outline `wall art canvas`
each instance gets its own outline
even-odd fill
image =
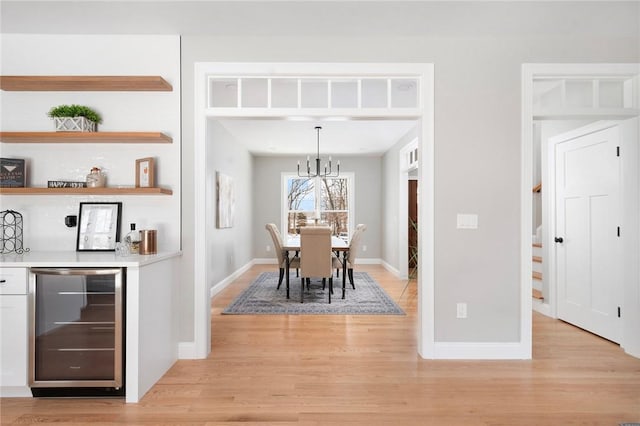
[[[217,228],[233,228],[235,211],[235,191],[233,178],[220,172],[216,172],[217,190]]]

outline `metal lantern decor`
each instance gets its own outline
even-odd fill
[[[28,252],[29,248],[24,248],[23,243],[23,217],[19,212],[11,210],[5,210],[0,213],[1,235],[1,254],[16,253],[20,254],[24,252]]]

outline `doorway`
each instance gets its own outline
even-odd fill
[[[560,297],[565,297],[559,290],[557,279],[560,268],[556,261],[556,250],[561,243],[556,242],[556,238],[562,238],[555,223],[555,150],[551,143],[550,137],[602,120],[615,120],[620,123],[638,116],[638,77],[640,70],[639,64],[525,64],[523,68],[523,131],[522,196],[521,249],[522,311],[523,336],[530,341],[531,337],[531,308],[557,319],[559,312]],[[621,345],[630,354],[640,357],[640,317],[634,314],[639,307],[638,265],[638,179],[636,170],[638,163],[637,137],[638,129],[637,118],[635,124],[627,123],[622,144],[627,155],[622,161],[620,176],[623,182],[625,200],[622,207],[621,222],[628,231],[620,241],[622,246],[621,289],[623,303],[621,321]],[[531,188],[539,188],[542,198],[542,226],[539,234],[542,247],[544,302],[532,303],[532,243],[536,237],[534,224],[532,233],[534,208]],[[537,175],[540,180],[535,179],[536,173],[534,166],[537,153],[533,149],[536,135],[540,138],[542,151],[539,155],[542,166]],[[610,265],[601,271],[615,274]],[[620,312],[615,305],[611,313],[616,317]],[[590,263],[580,268],[592,268]]]
[[[207,206],[211,195],[207,193],[207,130],[207,119],[221,117],[248,117],[293,120],[323,120],[410,119],[419,121],[419,153],[422,167],[419,179],[426,179],[421,185],[419,216],[422,227],[418,234],[420,266],[418,280],[418,352],[423,357],[428,358],[433,356],[434,337],[433,276],[434,251],[432,242],[424,240],[424,236],[433,234],[434,223],[433,194],[433,134],[434,124],[433,64],[358,64],[260,63],[197,63],[195,67],[195,87],[196,107],[195,111],[194,186],[195,214],[194,218],[195,238],[194,273],[195,282],[194,303],[194,358],[205,358],[210,350],[210,281],[207,268],[207,260],[210,256],[205,235],[208,228]],[[300,94],[309,88],[309,93],[329,87],[330,94],[333,87],[344,89],[345,79],[349,90],[350,81],[359,81],[356,85],[357,100],[365,86],[381,89],[381,93],[390,93],[387,83],[380,87],[379,83],[389,79],[408,79],[419,82],[416,107],[402,107],[407,100],[402,94],[398,99],[398,106],[394,108],[394,100],[390,97],[385,105],[363,108],[359,101],[354,105],[336,110],[311,104],[305,106]],[[250,108],[227,107],[226,102],[245,101],[239,90],[237,96],[224,100],[222,107],[213,109],[209,102],[218,88],[222,89],[234,84],[240,89],[243,82],[240,78],[228,76],[261,76],[256,80],[265,79],[268,83],[264,91],[267,107],[254,107]],[[284,89],[283,96],[277,102],[299,102],[296,107],[279,107],[273,101],[273,90],[277,87]],[[303,80],[310,76],[315,78],[306,85]],[[331,95],[323,99],[333,101]],[[216,77],[220,84],[216,87]]]
[[[417,174],[412,171],[407,182],[408,188],[408,242],[407,246],[408,262],[407,266],[409,271],[408,275],[408,279],[416,279],[419,264],[418,259],[418,185]]]
[[[399,265],[397,275],[405,280],[410,277],[411,269],[410,264],[415,263],[416,258],[419,263],[419,239],[413,241],[409,239],[412,231],[418,235],[418,230],[417,225],[419,221],[417,189],[419,178],[419,143],[417,138],[414,138],[400,150],[398,160],[399,175],[398,182],[398,197],[397,212],[398,218],[397,241],[397,248],[399,261]],[[410,185],[415,185],[416,190],[413,194]],[[414,206],[415,212],[411,213],[411,206]],[[415,274],[417,279],[417,268],[414,268]],[[416,182],[413,184],[409,183],[412,180]],[[410,194],[416,198],[412,200]],[[411,260],[413,254],[415,259]],[[411,216],[414,220],[412,224]]]

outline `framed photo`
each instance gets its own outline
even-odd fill
[[[136,172],[135,187],[141,187],[146,188],[151,187],[155,187],[155,162],[153,157],[147,157],[149,158],[136,159]]]
[[[122,202],[81,202],[79,212],[79,221],[76,251],[115,251],[116,242],[119,242]]]

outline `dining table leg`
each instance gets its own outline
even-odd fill
[[[345,299],[346,284],[347,264],[347,251],[343,251],[343,264],[342,285],[342,299]]]
[[[290,266],[289,251],[285,249],[285,258],[286,258],[285,262],[286,268],[285,267],[286,281],[286,298],[289,299],[289,272]]]

